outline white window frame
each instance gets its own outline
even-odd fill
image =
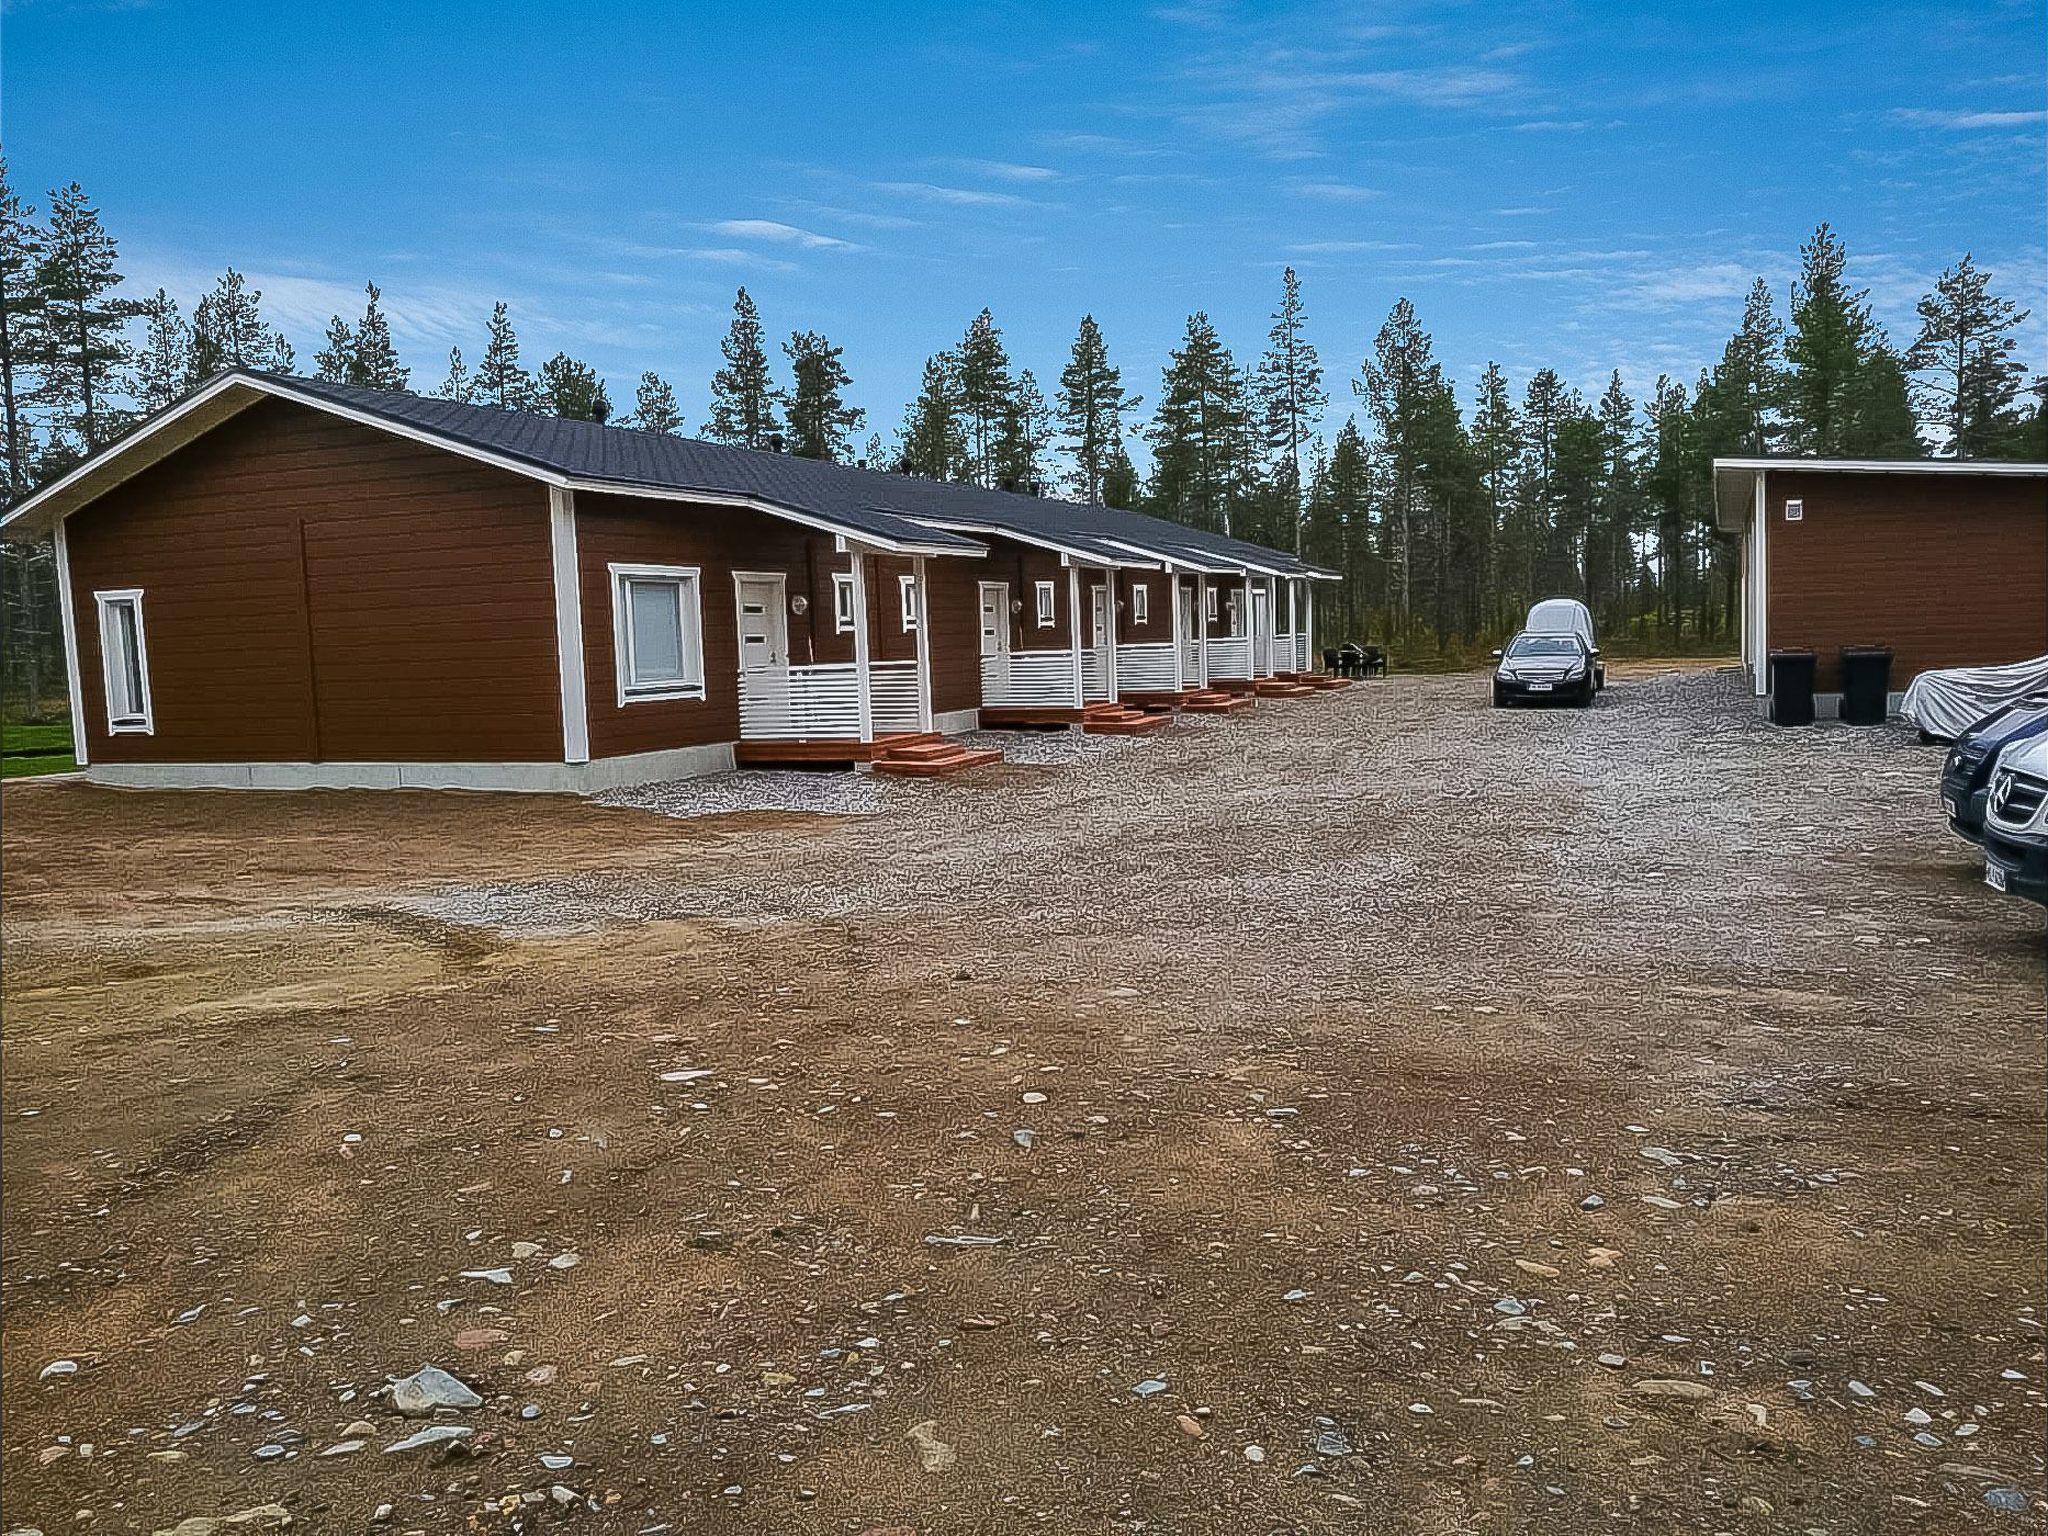
[[[834,604],[834,625],[836,634],[851,634],[855,628],[854,579],[851,572],[835,572],[833,576]]]
[[[1216,585],[1206,587],[1205,616],[1206,621],[1213,624],[1220,618],[1220,609],[1221,591]]]
[[[154,734],[154,725],[147,642],[143,608],[143,588],[94,591],[101,649],[103,698],[109,734]],[[110,643],[109,613],[114,607],[132,607],[135,627],[140,715],[116,717],[113,711],[114,653]]]
[[[609,563],[614,625],[614,655],[618,705],[623,709],[631,704],[680,699],[704,699],[705,691],[702,634],[702,591],[701,568],[693,566]],[[684,587],[679,606],[681,625],[681,652],[686,674],[682,681],[639,684],[631,683],[631,628],[628,589],[632,581],[673,581]]]
[[[1036,628],[1047,629],[1055,627],[1057,620],[1057,584],[1049,580],[1041,580],[1034,583]]]
[[[902,574],[898,576],[900,618],[901,628],[904,633],[914,633],[917,628],[917,606],[916,579],[914,574]]]
[[[1131,617],[1134,625],[1149,625],[1149,585],[1141,581],[1133,583],[1131,590]]]

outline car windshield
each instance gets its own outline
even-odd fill
[[[1525,634],[1516,638],[1507,650],[1508,657],[1519,658],[1576,656],[1580,647],[1576,638],[1566,635],[1535,635]]]

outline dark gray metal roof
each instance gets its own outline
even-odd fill
[[[125,478],[266,396],[293,398],[579,488],[676,497],[737,498],[888,549],[969,555],[986,552],[974,535],[1009,535],[1103,564],[1184,563],[1194,567],[1292,575],[1325,575],[1288,554],[1130,511],[1002,492],[607,425],[250,370],[229,370],[148,419],[9,511],[0,532],[12,537],[33,536]]]
[[[574,479],[615,483],[621,492],[650,488],[747,496],[895,541],[967,545],[960,533],[1011,533],[1115,564],[1153,558],[1288,574],[1311,573],[1295,556],[1131,511],[1014,494],[636,430],[289,376],[262,376],[276,385]]]

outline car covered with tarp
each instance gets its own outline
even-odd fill
[[[1945,742],[1952,742],[1995,711],[2033,695],[2048,692],[2048,655],[2026,661],[1998,666],[1950,668],[1926,671],[1915,676],[1905,693],[1901,708],[1902,716],[1927,736]]]

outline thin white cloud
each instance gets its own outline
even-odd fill
[[[1339,239],[1301,242],[1286,247],[1290,253],[1308,255],[1398,251],[1416,249],[1414,243],[1371,239]]]
[[[1963,131],[1974,130],[1997,130],[2030,127],[2048,123],[2048,110],[1991,111],[1907,109],[1903,108],[1893,110],[1892,116],[1895,120],[1916,125]]]
[[[1363,201],[1375,199],[1384,195],[1379,189],[1333,180],[1297,182],[1291,189],[1296,196],[1331,201]]]
[[[1037,206],[1032,200],[1008,193],[948,186],[917,181],[880,181],[869,184],[877,191],[957,206],[1028,207]]]
[[[735,239],[750,239],[776,243],[792,244],[807,250],[839,249],[846,250],[856,249],[852,242],[817,233],[779,221],[749,218],[717,221],[708,226],[711,232]]]
[[[1041,183],[1058,179],[1059,172],[1051,168],[1038,165],[976,158],[957,158],[937,162],[951,168],[999,180],[1021,183]]]

